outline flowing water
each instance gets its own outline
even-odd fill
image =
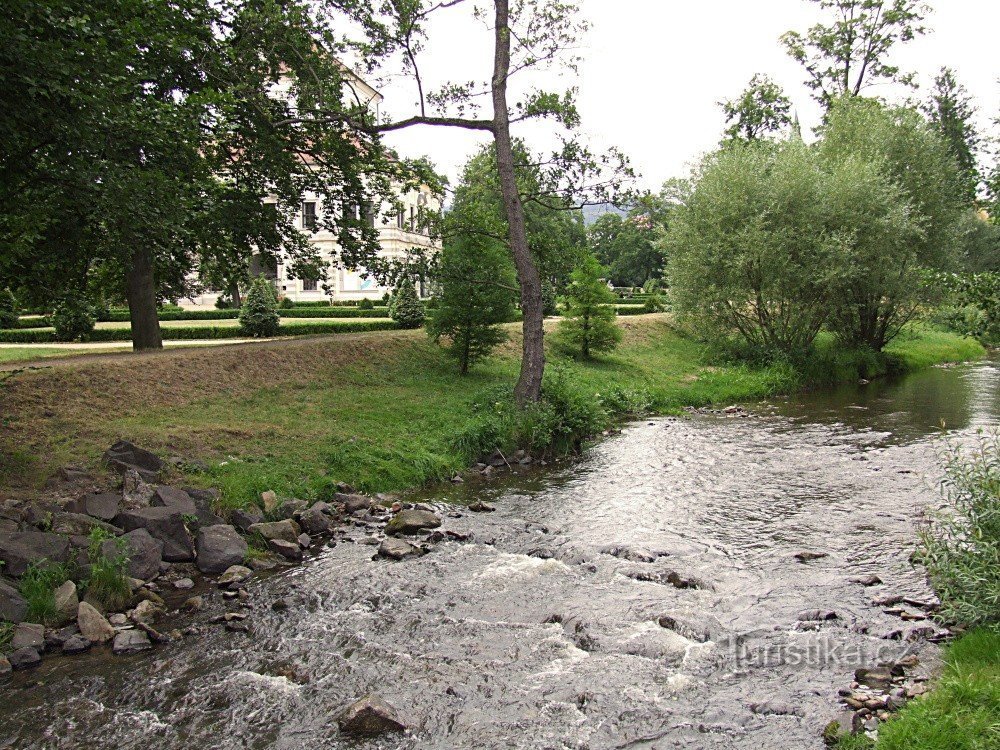
[[[837,713],[836,690],[848,684],[855,668],[902,655],[920,622],[907,622],[871,603],[874,596],[903,593],[918,601],[930,596],[924,580],[908,561],[923,508],[937,503],[938,456],[946,436],[961,442],[1000,416],[1000,367],[997,362],[928,370],[896,383],[844,389],[753,406],[750,414],[701,414],[640,422],[592,449],[580,460],[490,483],[439,488],[418,498],[442,509],[446,529],[473,534],[468,542],[442,541],[429,555],[401,562],[375,561],[360,526],[299,568],[253,583],[247,635],[208,625],[203,635],[128,658],[95,652],[80,657],[48,659],[40,670],[16,675],[5,688],[0,713],[0,747],[65,748],[703,748],[817,748],[821,727]],[[345,706],[374,691],[412,718],[413,733],[353,744],[338,733],[335,717]],[[448,502],[486,499],[497,512],[473,514]],[[818,624],[798,620],[808,610],[835,611],[838,618]],[[850,580],[873,573],[885,584],[867,587]],[[291,609],[274,612],[269,605],[280,596],[292,599]],[[806,563],[794,557],[800,551],[826,554]]]

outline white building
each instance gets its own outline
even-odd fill
[[[318,217],[322,216],[324,207],[317,196],[308,194],[304,197],[297,222],[302,231],[312,232],[311,241],[319,250],[326,263],[326,280],[310,280],[290,277],[286,266],[279,262],[276,266],[259,269],[273,280],[279,293],[297,302],[332,300],[341,301],[382,298],[391,289],[381,286],[373,276],[367,276],[364,268],[343,268],[339,262],[339,247],[336,235],[319,225]],[[370,220],[378,229],[380,249],[379,256],[389,260],[403,260],[412,248],[435,252],[440,249],[439,239],[432,238],[426,217],[440,211],[441,199],[425,186],[417,190],[401,191],[394,205],[384,204],[370,214]],[[383,96],[352,73],[348,88],[356,101],[373,109],[377,117]],[[214,306],[220,293],[207,292],[190,299],[194,307]],[[287,96],[293,80],[285,76],[275,89],[276,96]]]

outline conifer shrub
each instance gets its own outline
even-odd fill
[[[565,347],[586,359],[590,358],[594,352],[607,352],[615,349],[623,336],[616,323],[615,296],[602,279],[603,269],[594,256],[588,254],[571,274],[571,281],[566,294],[566,311],[557,331],[558,338]]]
[[[242,329],[246,335],[257,337],[272,337],[278,334],[280,323],[280,318],[277,308],[277,302],[271,283],[265,278],[261,276],[254,279],[244,299],[243,305],[240,311],[239,319]]]
[[[424,308],[417,296],[415,286],[410,278],[402,278],[396,288],[389,307],[389,315],[402,329],[415,329],[423,326],[425,318]]]

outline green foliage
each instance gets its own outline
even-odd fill
[[[424,324],[425,316],[424,308],[417,295],[416,288],[411,278],[403,277],[396,286],[389,308],[389,316],[403,329],[412,329],[419,328]]]
[[[289,297],[286,296],[281,298],[278,307],[283,311],[287,310],[291,310],[295,305],[294,301]]]
[[[542,299],[543,315],[546,317],[553,317],[559,315],[558,297],[556,293],[555,287],[548,279],[542,279]]]
[[[920,561],[926,566],[931,582],[941,601],[940,615],[944,620],[968,626],[1000,624],[1000,436],[995,435],[981,440],[971,453],[954,446],[947,457],[944,490],[950,507],[947,512],[936,517],[921,535]]]
[[[373,310],[375,306],[373,302],[369,298],[365,298],[360,300],[357,306],[358,310],[364,310],[368,311]]]
[[[0,653],[5,653],[8,649],[10,643],[13,638],[16,629],[13,623],[6,621],[0,621]]]
[[[7,329],[16,327],[18,320],[18,311],[16,299],[9,288],[0,288],[0,329]]]
[[[725,131],[726,138],[733,140],[753,141],[779,133],[793,123],[790,114],[792,105],[781,86],[765,75],[755,74],[747,87],[738,98],[726,101],[721,103],[728,127]]]
[[[241,327],[246,335],[257,337],[272,337],[278,334],[280,320],[272,284],[262,275],[253,280],[245,296],[239,317]]]
[[[622,334],[615,322],[616,314],[614,306],[615,296],[602,278],[604,270],[593,255],[587,255],[572,273],[566,293],[566,311],[557,331],[560,340],[570,349],[577,352],[585,359],[590,358],[593,352],[610,352],[621,342]]]
[[[966,273],[1000,273],[1000,224],[986,220],[976,211],[970,209],[963,212],[958,228],[958,264]]]
[[[89,536],[88,551],[88,559],[90,563],[90,573],[87,582],[87,593],[112,610],[120,609],[128,603],[132,595],[131,587],[128,578],[128,569],[129,559],[127,545],[121,538],[115,537],[100,528],[93,528]],[[103,551],[104,542],[113,540],[118,553],[110,557],[106,556]]]
[[[495,347],[507,340],[508,334],[499,325],[513,319],[515,313],[514,298],[517,282],[505,249],[489,239],[472,235],[459,235],[444,246],[439,260],[438,275],[441,289],[436,308],[432,310],[427,323],[428,333],[438,343],[442,337],[448,338],[447,353],[458,361],[460,374],[467,374],[470,367],[490,354]]]
[[[45,561],[30,564],[19,582],[19,591],[28,604],[26,621],[48,625],[56,624],[57,615],[54,594],[55,589],[70,579],[68,566]]]
[[[86,340],[90,338],[96,323],[96,312],[90,302],[84,295],[77,293],[69,293],[55,307],[52,317],[52,324],[55,330],[55,340],[62,341]]]
[[[1000,273],[960,274],[940,273],[932,276],[930,283],[945,290],[954,306],[945,306],[931,318],[957,332],[974,337],[988,344],[1000,344]]]
[[[976,155],[980,140],[974,121],[975,109],[967,92],[957,81],[953,70],[944,66],[935,80],[933,88],[924,109],[933,129],[939,133],[959,170],[960,199],[970,206],[976,199],[981,178],[978,167]]]

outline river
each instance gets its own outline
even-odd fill
[[[16,675],[4,689],[0,711],[0,747],[37,748],[566,748],[819,748],[821,727],[837,714],[836,690],[848,684],[855,668],[905,653],[909,628],[920,627],[871,604],[881,594],[929,598],[924,577],[908,563],[923,509],[938,502],[939,454],[946,440],[962,442],[999,422],[1000,362],[925,370],[893,383],[877,383],[750,405],[746,414],[702,414],[637,422],[573,461],[492,482],[434,488],[415,497],[444,511],[446,529],[473,535],[468,542],[443,541],[427,556],[400,562],[374,561],[362,527],[348,529],[339,542],[298,568],[251,584],[248,635],[207,626],[204,635],[128,658],[98,653],[46,660],[41,669]],[[412,719],[413,733],[353,744],[339,734],[335,717],[345,706],[375,691]],[[497,512],[474,514],[452,504],[474,499],[492,502]],[[837,618],[814,624],[799,619],[806,610],[835,611]],[[885,585],[866,586],[851,580],[877,574]],[[273,611],[270,603],[284,596],[293,601],[289,610]],[[801,551],[826,555],[803,563]],[[917,645],[928,658],[937,647]]]

